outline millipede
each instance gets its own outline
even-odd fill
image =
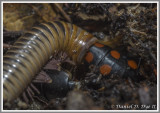
[[[114,73],[117,73],[123,77],[130,76],[134,79],[135,73],[138,67],[136,62],[131,59],[122,58],[124,57],[116,50],[114,50],[109,47],[98,42],[98,39],[91,34],[77,26],[73,24],[60,21],[52,21],[54,22],[42,23],[34,27],[18,39],[14,44],[11,49],[7,51],[3,58],[3,98],[4,102],[9,102],[17,98],[25,89],[31,82],[36,75],[53,55],[59,52],[66,52],[71,59],[77,64],[81,63],[83,61],[85,65],[95,65],[99,68],[99,73],[103,75],[104,77]]]

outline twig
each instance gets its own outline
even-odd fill
[[[54,5],[57,7],[60,12],[68,22],[71,22],[71,19],[70,18],[61,7],[59,4],[55,3]]]

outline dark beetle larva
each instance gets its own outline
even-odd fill
[[[119,51],[111,49],[111,48],[105,45],[98,43],[96,43],[90,47],[88,52],[86,54],[84,60],[86,65],[96,65],[94,66],[98,67],[98,72],[104,76],[105,77],[112,74],[117,74],[125,78],[128,77],[129,77],[133,80],[137,81],[136,71],[138,67],[137,63],[133,60],[128,58],[125,57],[127,56],[123,56]]]
[[[11,49],[4,55],[3,60],[3,97],[4,101],[10,101],[14,99],[20,95],[31,81],[33,78],[41,69],[54,53],[56,53],[59,51],[64,51],[71,57],[73,61],[77,63],[81,62],[82,59],[89,47],[95,43],[97,39],[87,32],[76,26],[72,24],[63,22],[55,21],[56,22],[51,22],[43,24],[41,24],[38,26],[33,28],[18,39]]]
[[[18,97],[31,82],[33,78],[41,69],[47,62],[51,57],[54,54],[65,51],[72,59],[76,63],[80,63],[84,57],[86,64],[92,64],[98,67],[99,71],[102,75],[106,75],[111,74],[115,72],[121,75],[127,76],[128,75],[135,75],[135,71],[137,68],[137,63],[131,60],[127,60],[120,57],[120,53],[108,47],[101,44],[97,43],[97,39],[93,35],[72,24],[59,21],[52,22],[44,23],[38,26],[34,27],[29,31],[19,38],[10,50],[4,55],[3,68],[3,97],[4,101],[10,101]]]

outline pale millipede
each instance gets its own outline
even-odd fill
[[[53,22],[43,23],[37,26],[32,28],[31,30],[27,32],[17,40],[11,49],[7,51],[3,58],[3,101],[5,102],[9,102],[17,98],[25,89],[31,82],[34,77],[38,73],[51,57],[55,53],[63,51],[66,52],[75,63],[80,63],[90,46],[94,44],[97,40],[94,36],[82,29],[73,24],[68,23],[61,21],[55,21]]]

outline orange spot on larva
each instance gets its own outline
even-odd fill
[[[100,69],[100,73],[103,75],[107,75],[111,72],[111,68],[112,69],[109,65],[105,64],[101,66]]]
[[[93,44],[97,47],[104,47],[104,45],[99,43],[98,43]]]
[[[114,59],[119,59],[120,57],[120,53],[118,51],[114,50],[113,49],[110,53],[112,57],[116,58]]]
[[[90,52],[88,52],[85,58],[85,59],[89,64],[93,59],[93,54]]]
[[[138,67],[136,62],[132,60],[128,60],[128,64],[130,68],[131,67],[133,69],[137,69]]]

